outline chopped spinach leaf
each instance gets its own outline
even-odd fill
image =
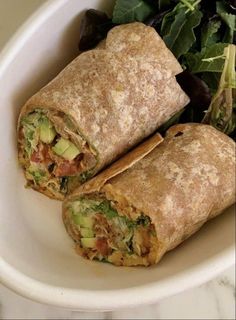
[[[96,205],[91,208],[95,211],[104,213],[108,219],[111,219],[117,216],[118,216],[118,214],[116,210],[112,208],[110,203],[107,201],[103,201],[98,205]]]

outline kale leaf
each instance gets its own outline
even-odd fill
[[[221,26],[221,21],[217,19],[213,19],[209,21],[208,22],[208,23],[204,25],[203,26],[201,32],[201,48],[209,47],[217,42],[218,42],[219,38],[218,31]]]
[[[192,10],[187,9],[180,1],[172,11],[168,13],[164,16],[161,28],[161,35],[167,46],[178,59],[184,54],[188,52],[195,42],[196,38],[194,33],[194,29],[200,24],[202,16],[201,12],[197,6]]]
[[[223,43],[218,43],[206,48],[204,48],[201,52],[193,53],[187,53],[185,56],[185,62],[189,70],[194,73],[211,72],[221,72],[223,71],[224,63],[224,49],[229,44]]]
[[[217,1],[216,4],[216,11],[222,20],[226,25],[226,30],[222,41],[225,42],[229,43],[233,43],[234,34],[236,31],[236,16],[232,14],[228,13],[227,8],[224,2],[220,1]]]
[[[147,17],[153,13],[154,13],[153,7],[148,3],[142,0],[117,0],[114,8],[112,22],[118,24],[128,23],[136,21],[144,21]]]

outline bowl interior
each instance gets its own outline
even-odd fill
[[[53,14],[41,16],[34,28],[25,28],[25,36],[17,39],[15,49],[13,40],[11,53],[4,65],[0,69],[0,148],[0,255],[3,260],[17,270],[31,278],[50,285],[73,289],[104,290],[129,288],[156,283],[161,295],[162,284],[169,279],[184,274],[188,274],[189,270],[200,267],[212,259],[219,257],[234,245],[234,216],[232,208],[206,225],[195,235],[172,252],[168,253],[158,265],[147,269],[143,268],[118,268],[110,265],[86,261],[75,254],[73,247],[73,243],[65,232],[61,217],[61,202],[53,201],[34,191],[24,188],[25,182],[22,171],[17,162],[16,137],[16,123],[20,108],[28,98],[51,79],[70,61],[78,54],[77,48],[79,23],[82,11],[87,8],[95,8],[106,9],[109,13],[113,1],[70,1],[57,1],[57,8],[53,10]]]

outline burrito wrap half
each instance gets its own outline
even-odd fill
[[[172,249],[194,233],[208,220],[214,217],[235,202],[235,144],[233,140],[210,126],[197,124],[185,124],[175,126],[168,130],[167,136],[162,143],[151,152],[128,169],[124,171],[124,161],[120,166],[120,173],[113,177],[111,165],[108,176],[105,171],[79,188],[68,198],[63,207],[63,215],[66,228],[76,243],[78,253],[90,259],[106,260],[117,265],[148,265],[157,263],[166,252]],[[99,205],[100,198],[110,203],[110,209],[117,211],[118,215],[126,217],[127,225],[131,225],[131,239],[126,246],[120,244],[128,236],[120,237],[110,216],[106,217],[107,221],[103,220],[103,225],[107,227],[102,237],[96,230],[96,226],[100,223],[96,217],[96,212],[101,213],[106,205]],[[79,231],[81,226],[75,218],[78,208],[83,210],[84,202],[90,205],[90,200],[98,200],[98,205],[92,207],[93,211],[88,211],[93,220],[94,246],[87,248]],[[138,223],[141,215],[144,222],[147,216],[146,223],[148,230],[144,232],[145,227]],[[104,240],[103,247],[108,246],[107,250],[101,249],[99,237]],[[118,237],[114,244],[114,239],[110,238],[113,233]]]
[[[174,114],[183,108],[189,100],[176,81],[175,75],[182,71],[181,66],[153,28],[145,26],[141,22],[115,27],[109,32],[105,43],[99,48],[81,54],[73,61],[53,80],[30,99],[22,109],[19,120],[19,153],[24,167],[28,166],[29,162],[24,154],[24,149],[22,139],[22,122],[32,111],[42,112],[46,115],[57,134],[55,142],[61,137],[66,140],[70,140],[79,150],[79,160],[74,165],[77,169],[68,171],[69,163],[57,164],[61,160],[57,158],[53,173],[59,178],[67,176],[81,176],[85,181],[107,165],[119,157],[132,147],[151,134]],[[63,193],[55,186],[56,182],[51,179],[51,185],[45,177],[38,183],[32,178],[29,184],[36,189],[52,197],[63,199],[68,190]],[[81,179],[73,180],[76,186],[81,183]],[[54,156],[49,151],[49,158]],[[39,151],[34,145],[35,152]],[[62,168],[58,170],[57,165]]]

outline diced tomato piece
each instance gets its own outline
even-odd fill
[[[106,238],[98,238],[96,241],[96,248],[100,254],[101,253],[103,256],[107,256],[108,255],[110,250],[108,245],[107,240]]]
[[[52,162],[52,161],[49,154],[49,147],[47,145],[41,144],[39,145],[38,146],[38,150],[33,152],[31,156],[31,161],[36,163],[40,163],[45,162],[43,163],[48,164]]]
[[[49,153],[49,146],[44,144],[42,150],[42,156],[45,163],[48,164],[52,162],[52,160]]]
[[[78,168],[75,162],[71,161],[64,161],[60,163],[59,163],[54,173],[56,177],[71,176],[77,173],[78,172]]]
[[[36,163],[40,163],[42,160],[41,156],[40,151],[34,151],[31,156],[31,160],[30,158],[31,161]]]

